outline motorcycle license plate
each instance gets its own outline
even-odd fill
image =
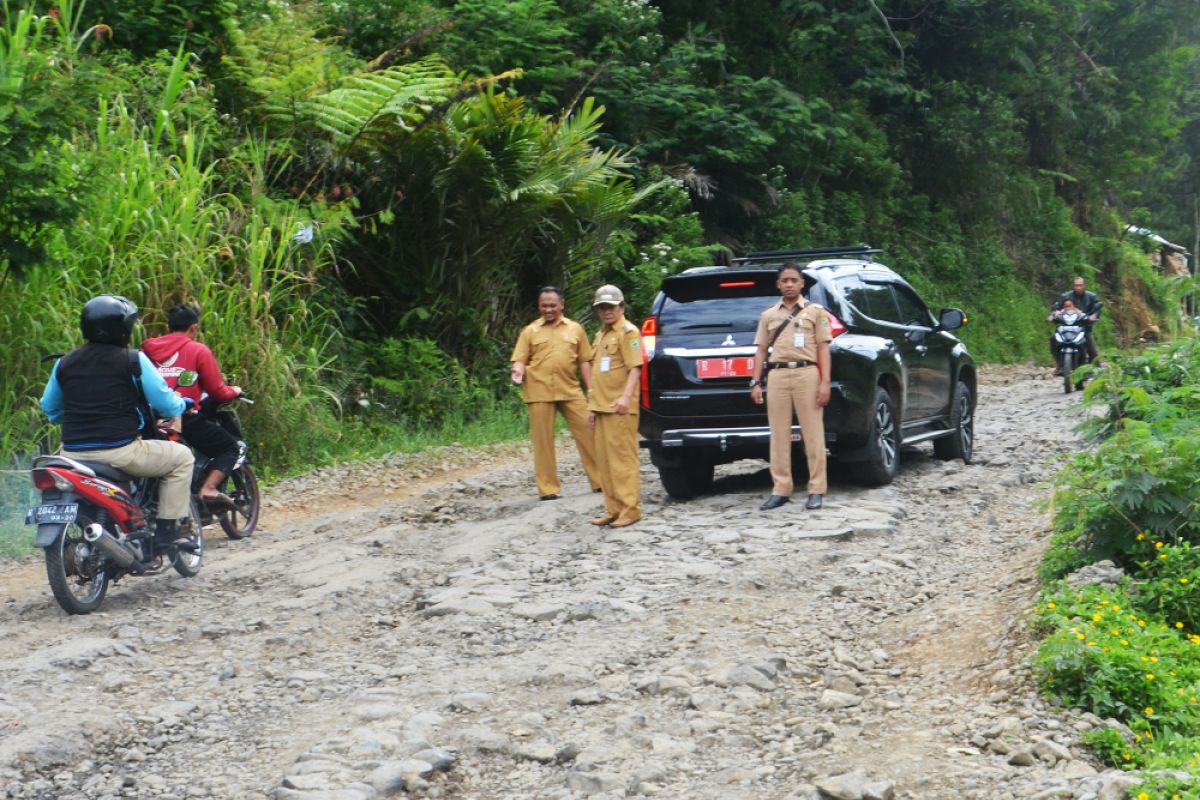
[[[25,522],[27,524],[69,523],[75,520],[78,510],[78,503],[68,503],[64,504],[49,504],[30,508],[27,512]]]

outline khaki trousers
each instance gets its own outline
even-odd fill
[[[127,445],[116,448],[81,451],[62,451],[63,455],[71,458],[103,462],[137,477],[160,477],[157,517],[161,519],[177,520],[189,515],[190,489],[194,458],[190,449],[182,444],[163,440],[144,440],[139,438]]]
[[[792,369],[771,369],[769,376],[766,401],[770,432],[770,470],[774,485],[773,494],[788,497],[793,493],[791,462],[791,426],[794,412],[802,431],[809,475],[808,490],[809,494],[825,494],[827,489],[825,438],[823,420],[823,409],[816,404],[820,375],[816,366]]]
[[[587,421],[588,412],[586,400],[579,398],[565,401],[527,403],[530,435],[533,449],[535,479],[539,496],[559,494],[561,489],[557,469],[554,429],[556,412],[561,413],[567,423],[577,449],[581,462],[593,491],[600,488],[593,435]]]
[[[638,417],[634,415],[620,415],[613,413],[596,413],[595,440],[598,469],[604,496],[606,512],[619,518],[637,520],[641,519],[640,494],[640,461],[637,436]]]

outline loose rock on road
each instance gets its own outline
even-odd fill
[[[1035,508],[1059,456],[1076,446],[1071,429],[1081,413],[1038,368],[986,372],[980,390],[975,464],[935,461],[926,446],[907,453],[893,486],[867,490],[834,473],[824,509],[807,513],[798,502],[769,513],[756,511],[771,482],[762,463],[744,462],[719,468],[714,493],[687,503],[668,502],[651,467],[644,466],[644,521],[618,532],[588,524],[601,505],[576,467],[560,501],[538,502],[525,448],[457,449],[320,471],[275,487],[259,533],[247,541],[227,541],[213,530],[205,570],[191,581],[172,574],[122,581],[91,617],[68,617],[54,604],[39,563],[0,572],[0,796],[15,798],[247,798],[251,800],[366,800],[391,796],[450,798],[835,798],[839,800],[1124,797],[1125,776],[1100,770],[1077,740],[1100,719],[1050,708],[1035,692],[1024,663],[1033,645],[1022,626],[1037,590],[1036,570],[1047,534],[1045,514]]]

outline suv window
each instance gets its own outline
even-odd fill
[[[755,299],[722,297],[724,298],[697,299],[687,302],[665,301],[659,316],[659,335],[686,331],[700,331],[706,329],[750,330],[755,328],[761,314],[771,303],[771,297],[762,297],[760,303]]]
[[[934,323],[930,312],[917,295],[907,287],[899,284],[892,284],[896,300],[899,305],[902,324],[911,326],[916,325],[932,327]]]
[[[760,270],[752,272],[723,271],[708,274],[672,276],[663,282],[664,301],[659,313],[659,335],[682,332],[725,329],[742,331],[754,329],[762,312],[778,298],[774,272]]]
[[[880,282],[868,283],[864,282],[856,275],[837,280],[837,285],[839,290],[856,310],[870,318],[881,321],[898,323],[900,321],[897,307],[888,284]]]

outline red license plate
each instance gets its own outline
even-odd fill
[[[731,358],[702,358],[696,360],[697,372],[697,377],[702,380],[736,377],[752,377],[754,366],[754,357],[733,357]]]

